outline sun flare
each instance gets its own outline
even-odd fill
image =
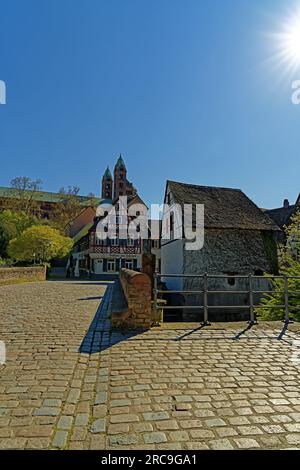
[[[286,24],[283,32],[281,36],[282,41],[281,46],[283,56],[289,62],[293,65],[300,65],[300,12],[296,17],[292,19]]]
[[[300,8],[298,3],[297,7],[292,11],[283,19],[279,23],[277,32],[274,32],[268,35],[271,41],[273,53],[270,58],[275,65],[282,68],[282,75],[292,75],[296,70],[300,69]]]

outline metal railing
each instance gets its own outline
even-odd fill
[[[290,307],[294,310],[300,310],[300,307],[290,306],[289,301],[290,294],[296,294],[300,295],[300,292],[289,290],[289,280],[296,279],[300,280],[300,276],[267,275],[257,276],[251,274],[247,275],[215,275],[206,273],[201,275],[189,274],[163,274],[155,272],[154,277],[153,299],[154,317],[153,326],[160,326],[158,310],[181,310],[186,309],[203,311],[203,319],[202,326],[210,325],[209,318],[209,309],[249,309],[250,319],[248,323],[252,325],[257,323],[255,316],[255,308],[262,308],[269,309],[271,306],[261,305],[255,305],[254,300],[254,294],[284,294],[284,304],[278,305],[272,305],[271,309],[284,309],[284,321],[287,325],[291,323],[290,316]],[[195,278],[203,280],[203,290],[166,290],[158,288],[158,281],[162,278],[179,278],[184,279]],[[194,305],[180,305],[176,306],[170,305],[164,305],[159,303],[159,294],[177,294],[188,295],[203,294],[203,300],[202,304]],[[243,294],[248,296],[248,305],[209,305],[208,299],[210,294]],[[209,289],[209,279],[248,279],[248,286],[247,290],[213,290]],[[254,279],[269,280],[281,279],[283,282],[284,290],[255,290],[254,291],[253,284]]]

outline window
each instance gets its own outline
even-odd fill
[[[227,272],[225,273],[228,277],[227,281],[228,283],[228,285],[233,286],[236,284],[236,277],[233,277],[237,275],[237,273],[233,272]]]
[[[107,262],[107,271],[110,272],[115,272],[116,268],[116,264],[115,260],[113,260],[109,259]]]
[[[133,260],[126,259],[125,262],[125,268],[127,269],[131,269],[132,271],[133,267]]]
[[[170,215],[170,232],[172,233],[174,230],[174,215],[172,212]]]
[[[132,238],[128,238],[127,241],[127,246],[134,246],[134,239]]]
[[[254,273],[255,276],[263,276],[264,274],[265,273],[261,270],[255,270]]]
[[[110,240],[111,246],[118,246],[119,244],[119,240],[117,238],[113,238],[111,239]]]

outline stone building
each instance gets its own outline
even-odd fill
[[[230,294],[235,290],[248,291],[248,278],[237,279],[236,275],[254,275],[259,276],[266,272],[276,274],[278,267],[276,235],[279,230],[278,226],[240,190],[236,189],[201,186],[167,181],[165,195],[165,204],[169,205],[178,204],[182,207],[186,204],[204,204],[204,245],[202,249],[194,251],[186,250],[184,234],[182,239],[176,239],[174,225],[172,218],[172,210],[168,216],[170,220],[170,239],[165,239],[162,232],[161,249],[161,274],[197,274],[224,275],[225,278],[209,279],[209,289],[222,291],[222,294],[209,294],[208,302],[209,306],[220,306],[249,305],[249,294]],[[202,280],[194,278],[161,278],[171,290],[203,290]],[[203,305],[203,295],[180,296],[182,304],[189,305]],[[255,291],[268,288],[268,283],[264,280],[256,279],[253,286]],[[199,320],[200,312],[184,310],[183,318]],[[230,319],[230,314],[237,318],[238,309],[226,309],[226,319]],[[214,318],[222,319],[219,314],[220,310],[211,308]],[[193,224],[195,228],[196,221],[193,214]],[[250,316],[247,311],[243,316]]]

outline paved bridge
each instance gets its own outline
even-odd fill
[[[204,328],[182,324],[143,332],[111,332],[109,314],[111,299],[111,285],[97,282],[51,282],[0,286],[0,341],[6,341],[7,363],[0,367],[0,448],[42,449],[51,448],[86,449],[207,449],[300,448],[300,389],[298,327],[292,324],[289,331],[281,331],[281,324],[258,325],[245,330],[245,324],[219,324]]]

